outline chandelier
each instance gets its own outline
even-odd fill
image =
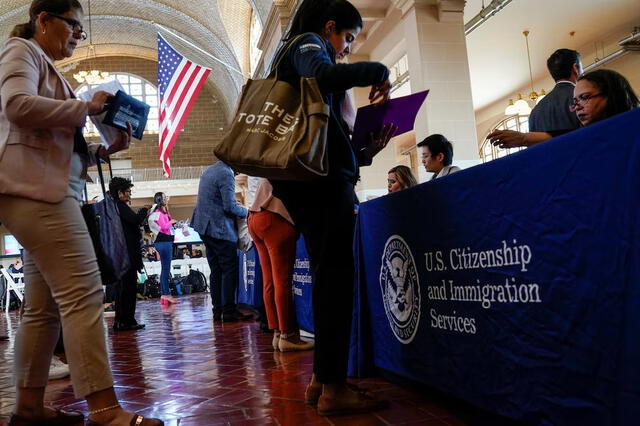
[[[524,30],[523,34],[525,38],[527,53],[528,63],[530,78],[530,83],[531,91],[528,95],[528,100],[525,100],[522,94],[518,94],[518,98],[514,103],[513,99],[509,99],[509,103],[505,109],[505,115],[530,115],[533,106],[534,106],[541,101],[547,93],[542,88],[539,93],[534,90],[529,46],[528,40],[529,30]]]
[[[95,85],[103,83],[109,80],[110,75],[109,72],[99,70],[91,67],[92,62],[96,62],[97,58],[95,50],[95,46],[92,42],[92,30],[91,7],[91,0],[89,0],[88,3],[89,38],[89,43],[87,47],[87,52],[85,60],[86,60],[89,66],[89,70],[83,70],[73,74],[74,79],[79,83],[85,83],[89,85]]]

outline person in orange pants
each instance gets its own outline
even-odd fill
[[[272,195],[272,186],[266,179],[262,179],[253,204],[249,210],[248,228],[256,246],[260,260],[263,278],[263,297],[269,328],[274,329],[273,348],[282,352],[308,350],[313,348],[314,343],[301,340],[294,312],[292,289],[292,273],[295,260],[297,233],[288,212],[280,200]]]

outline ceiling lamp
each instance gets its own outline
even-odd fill
[[[531,92],[527,95],[528,100],[525,100],[521,94],[518,95],[518,100],[514,103],[512,99],[510,99],[508,105],[505,110],[505,115],[529,115],[531,111],[531,107],[540,102],[543,97],[547,95],[543,88],[539,93],[534,90],[533,85],[533,81],[529,47],[528,40],[529,30],[524,30],[523,34],[525,37],[527,52],[528,63],[530,78],[530,82]]]
[[[546,95],[546,93],[544,89],[541,89],[541,90],[538,97],[536,101],[536,104],[540,103],[540,102]]]
[[[92,42],[92,30],[91,7],[91,0],[89,0],[88,3],[89,36],[89,43],[87,47],[87,52],[85,60],[86,60],[89,66],[89,70],[84,70],[73,74],[74,79],[79,83],[85,83],[89,85],[95,85],[103,83],[110,80],[110,76],[109,72],[99,70],[90,66],[97,58],[95,50],[95,46]]]
[[[529,105],[526,100],[525,101],[520,93],[518,96],[518,100],[516,101],[514,105],[516,107],[518,115],[529,115],[531,111],[531,107]]]
[[[546,95],[542,89],[541,94],[539,94],[534,90],[533,85],[532,69],[531,66],[530,53],[528,39],[529,32],[530,31],[526,30],[522,32],[525,37],[527,52],[528,63],[530,76],[530,83],[531,91],[528,96],[531,101],[534,102],[539,101],[539,97]]]
[[[518,109],[514,104],[513,99],[509,99],[509,101],[508,105],[505,110],[505,115],[514,115],[518,114]]]

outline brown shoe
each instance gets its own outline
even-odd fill
[[[305,403],[310,406],[316,407],[319,399],[322,393],[323,388],[321,383],[315,382],[314,384],[310,383],[306,388],[305,393]],[[347,383],[346,386],[351,390],[358,393],[362,394],[367,397],[375,399],[375,395],[367,389],[363,388],[351,383]]]
[[[319,398],[317,405],[317,414],[321,416],[350,415],[374,411],[386,408],[388,405],[388,401],[379,399],[371,393],[363,390],[354,392],[356,398],[349,400],[342,398],[330,398],[323,394]]]
[[[305,393],[305,403],[310,406],[315,407],[318,403],[318,401],[322,393],[323,387],[321,383],[317,382],[315,384],[309,383],[306,388]]]

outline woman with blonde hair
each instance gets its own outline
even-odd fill
[[[399,165],[394,167],[388,171],[388,192],[391,193],[397,192],[408,188],[417,185],[417,181],[409,167],[403,165]]]

